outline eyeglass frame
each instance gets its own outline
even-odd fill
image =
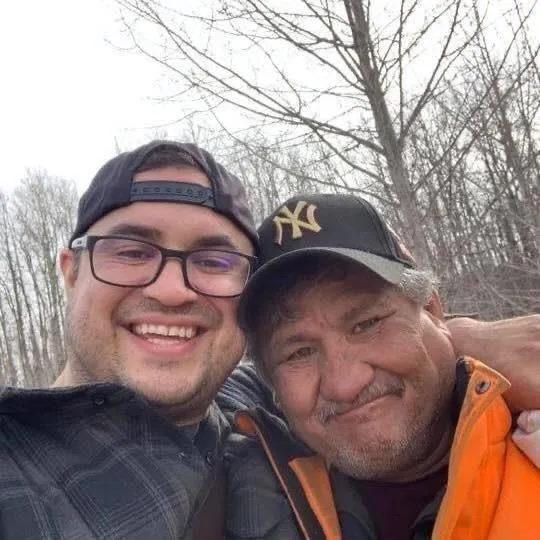
[[[253,267],[257,261],[257,257],[234,250],[221,248],[198,248],[190,250],[181,250],[169,249],[149,241],[122,235],[84,235],[73,240],[68,248],[72,251],[77,251],[88,250],[90,266],[94,278],[98,281],[110,285],[127,288],[144,288],[156,282],[161,274],[166,264],[168,259],[180,259],[182,262],[181,266],[183,279],[186,286],[191,290],[204,296],[219,298],[234,298],[241,295],[253,271]],[[94,249],[97,242],[104,239],[111,239],[126,240],[138,242],[151,246],[159,251],[161,255],[161,261],[152,280],[143,284],[135,285],[127,285],[111,282],[97,276],[94,267]],[[245,281],[240,292],[230,295],[214,295],[203,292],[193,287],[188,277],[186,261],[191,254],[207,251],[226,253],[237,255],[247,260],[249,264],[248,270]]]

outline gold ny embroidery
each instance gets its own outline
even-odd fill
[[[292,239],[297,239],[302,237],[302,229],[308,230],[318,233],[321,229],[315,218],[314,213],[316,209],[316,205],[307,203],[303,201],[299,201],[296,206],[293,212],[285,206],[280,209],[278,213],[273,219],[276,230],[275,242],[279,245],[282,245],[283,235],[283,225],[291,225]],[[305,213],[306,219],[304,220],[300,219],[300,216],[305,207],[306,209]]]

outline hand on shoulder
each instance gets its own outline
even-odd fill
[[[540,409],[540,314],[532,315],[490,322],[480,321],[464,317],[459,317],[445,322],[451,333],[455,351],[458,356],[469,355],[479,360],[498,371],[511,381],[512,386],[504,395],[505,399],[512,410],[517,411],[529,409]]]

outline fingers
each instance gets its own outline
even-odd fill
[[[525,411],[521,413],[518,419],[518,427],[515,431],[512,437],[517,446],[525,453],[538,468],[540,468],[540,410],[533,411]]]
[[[540,410],[532,410],[530,411],[523,411],[518,418],[517,423],[520,428],[526,433],[531,433],[540,430]]]

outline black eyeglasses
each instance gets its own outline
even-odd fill
[[[247,281],[256,258],[239,252],[223,249],[197,249],[184,251],[168,249],[152,243],[121,236],[88,236],[75,239],[71,244],[71,249],[76,250],[88,249],[92,275],[101,282],[122,287],[145,287],[156,281],[169,258],[183,259],[182,270],[186,286],[200,294],[216,297],[234,297],[240,295]]]

